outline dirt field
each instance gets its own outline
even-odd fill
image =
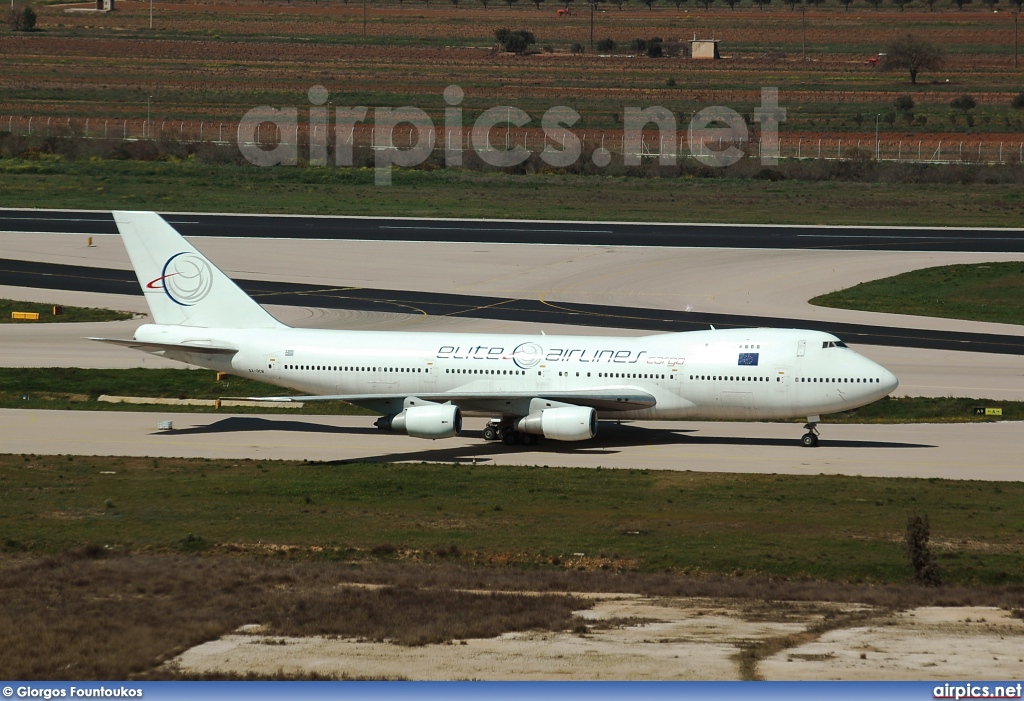
[[[991,607],[921,608],[891,615],[862,605],[778,602],[772,605],[725,600],[668,598],[607,594],[579,594],[597,601],[592,609],[576,613],[591,622],[586,631],[508,633],[496,638],[464,640],[458,643],[412,647],[324,637],[294,638],[261,635],[260,626],[251,626],[186,651],[170,663],[187,673],[233,672],[239,674],[282,670],[286,673],[435,680],[466,679],[501,680],[707,680],[756,679],[780,680],[1011,679],[1020,673],[1024,620]]]

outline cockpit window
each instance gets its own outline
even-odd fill
[[[840,341],[827,341],[823,343],[822,348],[833,348],[831,347],[847,348],[847,346],[844,342]]]

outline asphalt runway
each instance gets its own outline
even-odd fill
[[[165,218],[185,236],[390,241],[668,247],[714,247],[760,249],[797,249],[925,251],[1024,252],[1024,229],[973,229],[744,225],[681,223],[672,224],[438,219],[427,220],[391,218],[202,214],[168,214]],[[103,212],[31,210],[0,210],[0,231],[19,232],[98,234],[117,233],[110,213]]]
[[[439,317],[467,317],[568,326],[584,326],[659,332],[678,332],[719,328],[803,328],[836,334],[849,343],[1017,355],[1024,355],[1024,336],[897,328],[815,320],[653,309],[539,300],[502,298],[355,287],[325,287],[296,283],[235,279],[241,288],[262,304],[387,313],[406,312]],[[0,260],[0,274],[6,285],[107,294],[142,295],[134,272],[17,260]]]
[[[480,436],[483,419],[468,419],[462,437],[431,441],[376,430],[372,417],[184,414],[152,412],[47,411],[0,409],[0,451],[7,453],[318,460],[329,461],[391,461],[529,465],[682,470],[805,475],[825,474],[1016,481],[1024,478],[1019,446],[1024,445],[1024,423],[1011,422],[976,425],[821,425],[821,445],[814,449],[799,447],[800,424],[716,422],[602,422],[595,440],[577,443],[546,441],[535,447],[507,447],[499,443],[484,442]],[[176,430],[157,431],[157,423],[171,419]]]

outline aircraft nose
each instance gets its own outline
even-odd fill
[[[881,388],[885,391],[886,395],[891,394],[899,386],[899,380],[893,373],[879,365],[880,372]]]

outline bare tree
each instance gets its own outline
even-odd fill
[[[909,70],[911,83],[915,85],[918,73],[922,70],[936,70],[941,68],[944,56],[941,47],[910,34],[894,40],[887,45],[885,62],[880,67],[884,70]]]
[[[22,13],[12,7],[8,14],[8,26],[13,31],[20,31],[22,28]]]

